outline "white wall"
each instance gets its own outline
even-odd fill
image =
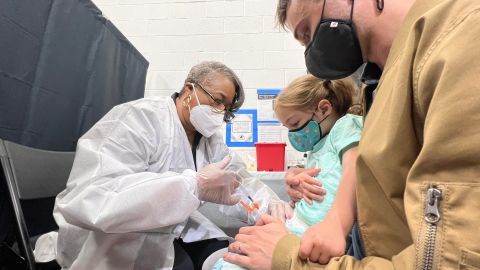
[[[170,95],[174,91],[178,91],[181,87],[189,69],[195,64],[203,60],[215,60],[223,62],[234,70],[243,82],[246,92],[246,101],[243,108],[256,108],[256,88],[282,88],[295,77],[305,73],[305,69],[303,53],[304,49],[295,41],[291,35],[275,26],[275,12],[277,0],[93,0],[103,12],[150,62],[147,79],[145,96]],[[289,149],[287,156],[293,152]]]
[[[257,88],[281,88],[294,77],[305,72],[303,49],[292,37],[290,33],[286,33],[275,26],[274,18],[277,0],[93,0],[103,12],[150,62],[146,88],[146,96],[168,95],[174,90],[179,90],[190,67],[203,60],[216,60],[224,63],[236,71],[244,84],[247,94],[247,100],[245,107],[255,108],[255,92]]]

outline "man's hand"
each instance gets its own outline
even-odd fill
[[[287,192],[292,201],[296,202],[303,198],[307,203],[312,204],[313,200],[322,201],[325,194],[325,190],[321,188],[321,183],[313,177],[320,173],[320,169],[311,169],[295,168],[291,168],[287,173],[285,177]]]
[[[226,253],[224,256],[225,261],[239,265],[252,270],[271,270],[273,253],[274,249],[279,241],[288,233],[287,229],[281,221],[268,215],[262,215],[258,221],[256,226],[246,227],[241,228],[238,234],[236,235],[234,243],[230,244],[229,251],[240,255]]]
[[[331,258],[341,256],[345,254],[346,244],[346,237],[349,231],[345,232],[336,211],[332,209],[327,216],[321,223],[313,225],[306,230],[301,240],[299,254],[302,259],[308,259],[313,262],[318,262],[321,264],[327,264]]]

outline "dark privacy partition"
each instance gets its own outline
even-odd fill
[[[0,0],[0,138],[35,148],[60,151],[75,151],[77,139],[82,135],[109,110],[117,104],[143,97],[148,62],[100,11],[91,1],[81,0]],[[0,165],[0,269],[21,269],[11,257],[10,247],[15,240],[15,231],[9,196],[5,184],[4,174]],[[40,231],[55,225],[52,218],[53,200],[49,199],[21,202],[29,230]],[[41,207],[46,211],[39,211],[29,206]],[[8,260],[10,267],[4,268]]]
[[[1,0],[0,5],[0,138],[25,145],[43,149],[65,151],[74,150],[78,138],[116,104],[143,97],[148,64],[146,60],[101,12],[91,1],[71,0]]]

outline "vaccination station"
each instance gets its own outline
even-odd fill
[[[389,270],[480,269],[480,34],[480,0],[0,0],[0,270],[330,270]]]

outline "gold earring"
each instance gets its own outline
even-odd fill
[[[377,8],[380,12],[383,11],[384,7],[384,0],[377,0]]]
[[[190,106],[189,104],[191,100],[191,95],[187,95],[189,96],[185,99],[184,99],[182,103],[184,107],[188,107],[190,111]]]

